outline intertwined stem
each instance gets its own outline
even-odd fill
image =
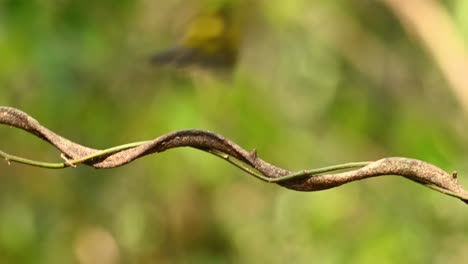
[[[267,182],[273,182],[290,189],[300,191],[317,191],[336,187],[346,183],[372,177],[387,175],[395,175],[402,176],[439,192],[458,198],[468,204],[468,193],[459,183],[455,173],[450,174],[431,164],[418,160],[408,158],[394,157],[385,158],[375,161],[347,163],[313,170],[305,170],[294,172],[275,166],[259,158],[255,150],[249,152],[223,136],[209,131],[199,130],[183,130],[166,134],[149,141],[131,143],[103,150],[92,149],[73,142],[56,134],[42,125],[36,120],[27,114],[17,109],[9,107],[0,107],[0,123],[22,129],[44,140],[57,148],[62,154],[62,158],[66,161],[57,163],[49,163],[30,160],[8,154],[0,150],[0,156],[4,157],[8,162],[17,162],[47,168],[63,168],[83,164],[97,168],[112,168],[124,165],[144,156],[179,147],[191,147],[205,151],[221,158],[233,164],[251,175]],[[348,170],[343,172],[338,171]]]

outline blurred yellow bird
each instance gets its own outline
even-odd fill
[[[161,52],[151,57],[151,62],[158,65],[173,65],[179,67],[194,65],[210,68],[230,68],[235,65],[238,56],[239,46],[239,23],[233,19],[232,8],[225,6],[213,12],[198,16],[188,25],[188,28],[179,44],[177,46]]]

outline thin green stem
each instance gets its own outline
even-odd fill
[[[110,148],[104,150],[98,151],[92,154],[78,159],[70,160],[66,163],[69,165],[74,165],[82,163],[88,160],[90,160],[94,158],[101,157],[123,150],[131,148],[137,147],[144,144],[150,142],[148,141],[141,141],[139,142],[135,142],[121,145]]]
[[[90,155],[77,159],[72,160],[68,160],[65,162],[56,163],[44,162],[28,159],[9,154],[0,150],[0,156],[4,158],[8,162],[15,162],[29,165],[38,167],[54,169],[59,169],[79,164],[91,159],[104,156],[110,154],[123,150],[139,146],[148,142],[149,141],[141,141],[139,142],[135,142],[117,146],[96,152]]]
[[[330,172],[347,169],[351,169],[363,167],[368,165],[373,162],[368,161],[364,162],[354,162],[336,165],[310,170],[305,170],[296,172],[283,176],[275,178],[268,177],[251,168],[251,167],[225,153],[212,149],[210,150],[204,150],[210,153],[225,160],[249,174],[261,180],[268,182],[280,182],[298,178],[310,177],[318,175],[322,173]],[[76,165],[85,162],[94,158],[102,157],[123,150],[140,146],[140,145],[148,143],[150,141],[141,141],[121,145],[99,151],[87,156],[71,160],[66,160],[65,162],[55,163],[44,162],[32,160],[16,156],[0,151],[0,156],[4,157],[7,162],[16,162],[39,167],[58,169]]]
[[[237,167],[241,169],[251,175],[257,178],[266,182],[271,182],[273,183],[285,181],[297,178],[300,178],[316,176],[320,174],[328,172],[332,172],[340,170],[350,169],[361,168],[368,165],[372,163],[372,161],[357,162],[353,162],[341,164],[309,170],[305,170],[293,173],[275,178],[268,177],[263,175],[256,171],[252,170],[250,166],[248,166],[227,154],[220,152],[216,150],[206,150],[207,152],[212,154],[225,160]]]
[[[325,167],[309,170],[304,170],[296,172],[283,176],[275,178],[268,178],[270,183],[271,182],[280,182],[289,180],[297,178],[300,178],[316,176],[320,174],[330,172],[334,172],[340,170],[352,169],[361,168],[373,163],[372,161],[364,161],[362,162],[353,162],[341,164]]]
[[[12,155],[9,154],[2,151],[0,151],[0,156],[4,158],[8,163],[13,162],[15,162],[43,168],[58,169],[63,168],[68,166],[65,162],[57,163],[42,162],[28,159]]]
[[[461,199],[466,202],[468,201],[468,197],[464,196],[460,194],[446,189],[435,185],[431,183],[420,182],[416,181],[417,182],[422,184],[422,185],[431,189],[447,195]]]
[[[225,160],[244,171],[245,172],[255,177],[264,181],[269,182],[269,179],[272,179],[261,174],[257,172],[250,167],[241,162],[227,154],[220,152],[216,150],[206,150],[207,152]]]

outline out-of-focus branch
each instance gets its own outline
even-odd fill
[[[372,162],[358,162],[343,164],[312,170],[305,170],[294,172],[275,166],[259,158],[255,150],[249,152],[228,139],[215,133],[201,130],[182,130],[163,135],[152,140],[127,144],[103,150],[92,149],[73,142],[60,136],[43,126],[36,120],[27,114],[17,109],[9,107],[0,107],[0,123],[22,129],[46,141],[61,151],[64,162],[56,163],[49,163],[30,160],[8,154],[0,150],[0,156],[4,157],[8,162],[17,162],[47,168],[63,168],[83,164],[97,168],[112,168],[124,165],[144,156],[179,147],[190,147],[202,150],[224,159],[252,175],[267,182],[273,182],[290,189],[300,191],[317,191],[336,187],[346,183],[372,177],[387,175],[395,175],[402,176],[439,192],[458,198],[468,204],[468,193],[459,183],[455,173],[450,174],[431,164],[416,159],[393,157],[385,158]],[[345,169],[349,170],[344,172],[336,172]]]
[[[424,45],[436,62],[450,85],[449,86],[459,101],[466,114],[468,114],[468,79],[465,74],[468,68],[468,52],[459,33],[457,32],[454,24],[446,10],[442,6],[439,1],[431,0],[385,0],[384,2],[389,8],[399,19],[408,32],[416,35]]]

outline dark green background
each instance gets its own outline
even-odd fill
[[[406,156],[431,162],[448,171],[458,170],[461,183],[468,187],[467,118],[434,62],[417,39],[409,36],[388,9],[378,1],[275,1],[257,5],[242,47],[239,65],[229,73],[216,71],[184,70],[149,65],[147,57],[176,43],[192,13],[213,1],[158,1],[146,0],[100,1],[2,0],[0,4],[0,104],[19,108],[29,113],[50,129],[76,142],[95,148],[105,148],[130,142],[150,139],[174,130],[193,128],[216,131],[248,149],[256,148],[263,159],[291,170],[307,169],[352,161],[374,160],[388,156]],[[185,148],[149,156],[122,167],[110,170],[97,170],[83,166],[61,170],[48,170],[16,164],[0,163],[0,263],[377,263],[461,263],[468,258],[468,211],[464,203],[397,177],[375,178],[316,193],[299,193],[257,180],[221,160],[196,150]],[[43,161],[60,161],[59,152],[29,134],[5,126],[0,128],[0,149],[9,153]],[[463,38],[468,40],[468,5],[463,1],[444,1],[445,6]]]

